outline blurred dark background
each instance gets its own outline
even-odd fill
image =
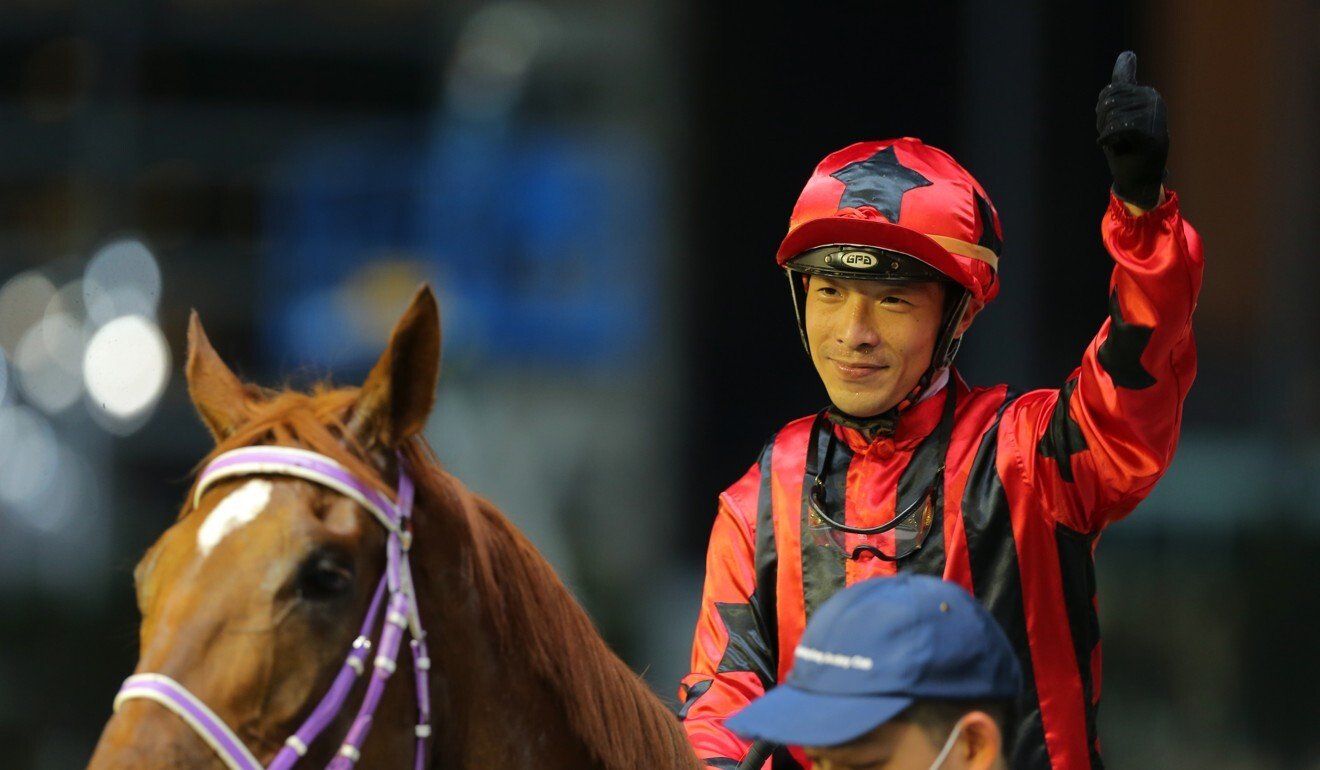
[[[823,393],[797,339],[783,278],[772,259],[800,187],[822,155],[855,140],[913,134],[950,151],[983,182],[1005,224],[1002,295],[978,320],[958,360],[970,383],[1060,384],[1104,317],[1109,263],[1097,236],[1109,180],[1094,140],[1094,100],[1120,50],[1139,52],[1139,77],[1166,95],[1173,135],[1169,183],[1205,239],[1207,271],[1196,322],[1201,364],[1174,467],[1149,500],[1106,534],[1098,558],[1106,675],[1100,729],[1110,768],[1320,768],[1311,697],[1320,686],[1320,413],[1320,307],[1313,301],[1320,178],[1320,8],[1313,2],[858,2],[745,5],[651,0],[433,3],[420,0],[11,0],[0,5],[0,728],[5,768],[48,770],[82,767],[137,652],[131,566],[176,514],[193,464],[210,448],[179,376],[188,309],[197,308],[215,345],[241,375],[266,384],[361,379],[412,288],[430,279],[443,297],[446,347],[439,402],[428,434],[444,462],[531,534],[583,601],[615,648],[670,701],[686,662],[716,494],[745,470],[775,428],[822,405]]]

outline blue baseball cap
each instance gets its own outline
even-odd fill
[[[997,622],[960,586],[930,576],[903,574],[894,577],[869,579],[842,590],[821,605],[808,624],[795,653],[795,662],[784,683],[752,702],[724,723],[739,736],[789,745],[836,746],[858,738],[887,722],[918,700],[1015,700],[1022,689],[1022,677],[1015,651]]]

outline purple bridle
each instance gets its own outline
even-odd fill
[[[294,476],[328,487],[362,504],[387,530],[387,564],[359,634],[329,691],[298,730],[291,736],[266,770],[289,770],[307,752],[308,747],[339,713],[356,681],[365,671],[365,661],[373,645],[371,635],[384,605],[385,613],[373,665],[372,676],[356,718],[327,770],[351,770],[358,760],[388,679],[394,673],[404,630],[408,630],[415,672],[418,721],[416,728],[415,770],[424,768],[430,728],[430,699],[427,675],[430,665],[408,555],[412,540],[411,517],[414,489],[401,460],[396,504],[327,456],[305,450],[278,446],[256,446],[231,450],[215,458],[200,474],[194,497],[195,506],[207,488],[221,479],[258,474]],[[225,723],[186,687],[162,674],[146,673],[128,677],[113,702],[116,711],[125,700],[144,699],[155,701],[175,713],[206,741],[230,770],[263,770],[263,766]]]

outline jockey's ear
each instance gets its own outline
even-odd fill
[[[972,323],[977,314],[984,308],[984,304],[973,300],[969,302],[962,319],[954,333],[954,338],[959,338],[963,336]]]
[[[433,406],[439,371],[441,340],[440,319],[436,297],[428,285],[422,285],[418,290],[392,332],[386,348],[364,382],[348,423],[349,430],[364,444],[394,448],[422,430]]]
[[[233,434],[250,416],[249,405],[256,397],[256,391],[245,386],[224,363],[209,341],[203,329],[197,312],[193,310],[190,316],[188,332],[188,351],[185,371],[190,397],[202,420],[218,443]]]

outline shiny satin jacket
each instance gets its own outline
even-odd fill
[[[908,571],[942,576],[967,588],[1001,623],[1018,652],[1026,679],[1011,765],[1016,770],[1101,768],[1095,717],[1100,695],[1100,647],[1093,555],[1102,528],[1132,511],[1164,473],[1177,445],[1183,402],[1197,369],[1191,320],[1201,282],[1203,262],[1198,234],[1181,218],[1176,194],[1161,205],[1137,217],[1112,197],[1102,225],[1103,241],[1116,263],[1110,286],[1109,316],[1062,387],[1016,393],[1004,386],[971,389],[955,375],[946,388],[905,411],[894,434],[868,441],[855,430],[833,425],[813,432],[813,416],[791,422],[773,437],[749,472],[721,495],[709,547],[703,599],[694,639],[691,672],[681,681],[681,715],[691,742],[710,768],[734,768],[750,746],[723,728],[723,719],[786,676],[808,617],[833,592],[858,580]],[[947,457],[945,494],[923,548],[895,563],[864,555],[851,561],[813,536],[806,493],[825,456],[823,434],[832,429],[836,439],[827,474],[827,499],[841,500],[846,523],[859,527],[877,526],[896,515],[896,490],[904,505],[929,477],[934,431],[950,387],[957,388],[955,422]],[[767,768],[812,767],[799,749],[781,749]]]

